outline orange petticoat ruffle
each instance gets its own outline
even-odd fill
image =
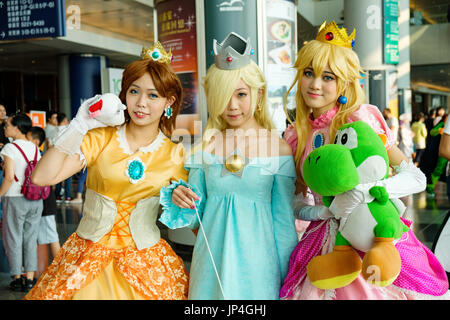
[[[188,287],[188,276],[182,259],[175,253],[167,242],[163,239],[153,246],[142,250],[129,246],[119,249],[115,249],[81,238],[74,232],[68,239],[44,274],[42,274],[37,283],[24,298],[28,300],[48,300],[71,299],[76,292],[87,285],[101,274],[113,260],[114,267],[139,294],[146,299],[163,300],[170,300],[187,299]]]

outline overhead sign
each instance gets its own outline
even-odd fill
[[[384,0],[384,62],[387,64],[398,64],[399,60],[399,25],[398,21],[399,13],[399,5],[398,0]]]
[[[0,0],[0,40],[15,40],[35,38],[41,38],[65,36],[66,32],[65,25],[65,19],[64,0]]]

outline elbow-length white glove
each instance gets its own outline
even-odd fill
[[[308,200],[304,198],[301,193],[296,196],[294,203],[294,213],[296,218],[301,220],[310,221],[325,220],[329,218],[333,217],[333,215],[326,206],[322,205],[315,205],[307,204]]]

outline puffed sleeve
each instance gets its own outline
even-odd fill
[[[182,144],[183,143],[179,143],[173,145],[170,156],[171,166],[170,166],[172,169],[170,181],[175,181],[182,180],[187,181],[188,177],[188,172],[185,168],[184,166],[185,160],[185,149]]]
[[[181,185],[192,189],[199,198],[199,200],[194,200],[200,219],[202,218],[207,196],[206,188],[205,175],[203,165],[196,154],[194,154],[185,162],[185,169],[189,171],[188,182],[182,180],[174,181],[167,187],[161,188],[160,195],[160,201],[163,211],[159,220],[161,222],[171,229],[175,229],[185,227],[195,229],[199,227],[199,223],[195,209],[185,208],[181,208],[175,205],[172,201],[172,193],[175,188]]]
[[[290,124],[285,131],[284,135],[284,139],[290,146],[292,150],[292,154],[294,155],[296,154],[298,139],[297,132],[294,125],[292,124]]]
[[[114,127],[103,127],[89,130],[83,138],[82,143],[80,148],[81,150],[80,158],[85,161],[86,166],[90,167],[89,166],[94,163],[100,154],[103,149],[107,144],[107,141],[112,138],[113,134],[117,129]]]
[[[377,134],[382,134],[386,135],[386,142],[385,146],[387,150],[396,144],[395,136],[389,127],[380,111],[376,106],[368,104],[362,104],[350,117],[350,122],[360,120],[368,123]]]
[[[4,157],[2,156],[7,156],[12,159],[14,159],[15,153],[16,155],[15,151],[18,150],[12,143],[7,143],[2,149],[0,153],[1,158],[4,160]]]
[[[272,190],[272,211],[275,239],[281,271],[282,280],[286,276],[288,268],[289,260],[290,256],[294,249],[298,241],[297,234],[295,228],[295,220],[293,210],[293,205],[295,188],[296,172],[293,156],[280,157],[280,167],[278,171],[274,176],[274,180]]]

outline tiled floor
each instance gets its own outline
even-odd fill
[[[415,195],[409,198],[410,205],[405,217],[413,220],[413,230],[416,234],[419,240],[431,249],[433,242],[442,222],[450,208],[450,205],[445,193],[446,185],[439,181],[436,188],[436,198],[429,198],[425,192]],[[65,204],[63,203],[58,206],[58,211],[56,217],[57,226],[61,244],[75,231],[81,216],[82,204]],[[0,238],[0,300],[20,300],[24,295],[24,293],[18,292],[13,292],[8,289],[11,279],[8,273],[8,266],[6,258],[4,254],[3,244]],[[190,247],[173,243],[174,250],[185,260],[187,269],[189,269],[191,254]],[[39,255],[41,258],[39,265],[40,273],[45,269],[46,261],[41,257],[47,257],[48,252],[42,245],[39,250]],[[162,229],[162,236],[167,239],[167,230]]]

